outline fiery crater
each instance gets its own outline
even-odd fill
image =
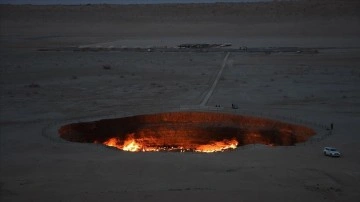
[[[146,152],[163,151],[176,151],[183,152],[187,151],[200,152],[215,152],[233,149],[239,146],[250,144],[261,144],[277,146],[280,145],[294,145],[299,142],[303,142],[315,134],[314,130],[306,127],[263,118],[244,116],[222,113],[198,112],[170,112],[168,113],[163,113],[102,120],[91,122],[74,123],[62,126],[59,130],[60,137],[66,140],[74,142],[91,143],[95,143],[102,144],[122,150],[135,152],[142,151]]]

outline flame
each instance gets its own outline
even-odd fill
[[[219,152],[231,149],[235,149],[237,147],[238,143],[236,139],[229,140],[215,141],[208,143],[210,144],[196,145],[198,146],[189,145],[188,147],[184,146],[168,146],[156,147],[149,145],[142,144],[149,140],[145,139],[135,139],[134,134],[130,134],[123,142],[119,139],[115,137],[109,139],[102,144],[110,147],[114,147],[120,150],[132,152],[138,152],[140,151],[145,152],[168,151],[178,151],[183,152],[190,151],[210,153],[215,152]]]
[[[123,144],[121,142],[118,138],[114,137],[109,139],[102,144],[109,146],[110,147],[114,147],[118,149],[126,151],[135,152],[140,151],[140,150],[142,147],[142,145],[137,142],[136,141],[133,135],[134,134],[130,134],[126,140],[125,140]]]
[[[125,140],[122,150],[127,151],[129,151],[134,152],[139,151],[142,146],[135,141],[135,139],[129,139]]]
[[[229,140],[217,141],[215,143],[215,141],[210,144],[202,145],[198,146],[195,150],[197,152],[204,152],[209,153],[222,151],[230,149],[234,149],[237,147],[238,143],[234,138],[233,140]]]
[[[111,147],[115,147],[119,149],[120,149],[124,148],[120,145],[120,142],[117,138],[113,137],[115,138],[111,138],[104,142],[103,143],[103,144],[108,146]]]

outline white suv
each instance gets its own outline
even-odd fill
[[[323,152],[325,156],[338,157],[340,157],[341,154],[340,153],[336,148],[330,147],[324,147]]]

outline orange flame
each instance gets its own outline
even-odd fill
[[[115,147],[119,149],[122,149],[123,148],[120,143],[120,141],[116,138],[111,138],[106,141],[102,143],[110,147]]]
[[[134,140],[136,139],[132,136],[134,135],[132,134],[124,141],[123,145],[121,142],[118,138],[114,137],[109,139],[102,144],[112,147],[114,147],[121,150],[133,152],[140,151],[140,150],[142,147],[142,145],[141,145]]]
[[[195,150],[197,152],[204,152],[209,153],[222,151],[230,149],[236,149],[238,142],[234,139],[232,140],[226,140],[213,142],[210,144],[202,145],[198,146]]]
[[[134,140],[136,139],[128,139],[126,140],[125,140],[122,150],[127,151],[135,152],[141,150],[139,149],[143,147]]]
[[[144,152],[167,151],[178,151],[183,152],[190,151],[210,153],[215,152],[219,152],[231,149],[235,149],[239,143],[234,139],[230,140],[214,141],[208,144],[201,145],[195,146],[191,145],[188,147],[181,146],[175,147],[177,146],[165,147],[154,147],[149,145],[145,145],[140,143],[145,141],[142,139],[138,139],[134,138],[134,134],[130,134],[125,140],[124,142],[120,141],[117,137],[113,137],[102,143],[110,147],[114,147],[120,150],[133,152],[137,152],[141,151]]]

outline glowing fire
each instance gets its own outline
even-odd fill
[[[119,142],[117,138],[110,138],[110,139],[104,142],[103,144],[104,144],[111,147],[115,147],[119,149],[122,149],[122,146],[121,148]]]
[[[231,149],[236,149],[238,142],[234,139],[232,140],[225,140],[221,141],[213,142],[210,144],[203,145],[199,146],[194,150],[197,152],[207,152],[205,153],[217,152],[226,150]]]
[[[229,140],[215,141],[209,142],[211,143],[196,146],[192,145],[186,146],[170,146],[156,147],[147,145],[142,142],[146,142],[146,139],[136,139],[133,134],[130,134],[125,141],[121,141],[115,137],[109,139],[103,143],[104,145],[117,148],[117,149],[132,152],[138,152],[142,151],[143,152],[166,151],[178,151],[183,152],[190,151],[210,153],[215,152],[219,152],[231,149],[236,149],[238,143],[236,139]]]
[[[137,143],[134,139],[130,139],[132,140],[126,140],[123,146],[123,150],[126,151],[130,151],[134,152],[135,151],[139,151],[139,150],[142,146]]]
[[[121,150],[133,152],[140,151],[142,147],[143,146],[136,142],[135,138],[131,135],[130,135],[128,139],[126,139],[122,145],[121,141],[118,138],[114,137],[109,139],[102,144],[104,144],[111,147],[114,147]]]

